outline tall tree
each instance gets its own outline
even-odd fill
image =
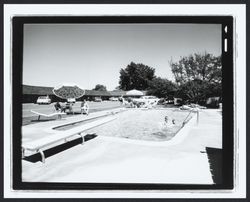
[[[93,90],[100,91],[107,91],[107,90],[106,86],[99,84],[97,84]]]
[[[216,57],[211,54],[207,53],[203,53],[205,54],[198,54],[190,55],[187,57],[183,57],[177,62],[170,61],[170,65],[176,81],[179,84],[185,83],[185,82],[194,80],[198,80],[207,81],[213,83],[221,83],[222,76],[222,72],[221,70],[222,66],[221,61],[221,56]]]
[[[157,78],[153,78],[152,81],[149,82],[149,86],[147,90],[147,94],[152,95],[154,95],[160,98],[174,99],[173,98],[174,94],[177,89],[176,84],[175,84],[167,79],[166,79],[159,77],[155,77]]]
[[[138,64],[131,62],[125,69],[121,69],[120,72],[120,76],[119,85],[120,89],[125,90],[129,90],[133,89],[144,90],[148,88],[149,81],[151,81],[155,76],[155,69],[146,65],[140,63]]]
[[[178,90],[176,95],[182,98],[191,102],[204,102],[208,97],[219,96],[220,98],[222,91],[222,71],[221,56],[216,57],[211,54],[205,53],[203,54],[197,54],[191,55],[187,57],[183,57],[177,62],[170,61],[170,65],[176,81],[178,85]]]

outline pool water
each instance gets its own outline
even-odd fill
[[[141,140],[158,141],[164,141],[172,139],[178,131],[182,128],[184,120],[189,120],[194,115],[188,111],[183,111],[176,109],[152,109],[148,110],[138,109],[132,109],[125,112],[120,113],[117,115],[117,119],[108,123],[94,128],[86,131],[88,133],[95,133],[101,136],[109,136],[125,138]],[[169,117],[171,123],[173,118],[176,124],[166,125],[164,123],[165,116]]]

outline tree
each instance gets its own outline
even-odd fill
[[[100,91],[107,91],[106,86],[99,84],[97,84],[93,90]]]
[[[121,69],[120,72],[120,76],[119,85],[120,89],[125,90],[137,89],[138,90],[146,90],[148,87],[149,81],[151,81],[155,76],[155,69],[146,65],[140,63],[138,64],[133,63],[135,62],[131,62],[125,69]]]
[[[206,53],[202,54],[198,54],[190,55],[187,57],[183,57],[177,62],[170,61],[170,65],[176,81],[179,85],[188,81],[197,80],[207,81],[213,83],[221,83],[222,78],[222,74],[221,67],[222,69],[221,60],[221,56],[216,57],[211,54]]]
[[[187,57],[183,57],[177,62],[170,62],[171,69],[174,75],[176,82],[178,86],[178,91],[176,92],[176,96],[181,98],[186,101],[201,103],[205,101],[208,97],[219,96],[220,98],[222,91],[222,73],[221,56],[216,57],[211,54],[206,53],[204,54],[197,54],[191,55]]]
[[[209,89],[209,85],[208,83],[201,80],[196,79],[187,82],[180,85],[178,91],[177,90],[178,97],[182,98],[183,100],[188,101],[194,103],[200,103],[204,101],[207,97]]]
[[[154,95],[160,98],[174,99],[173,98],[174,94],[177,89],[176,84],[175,84],[167,79],[159,78],[161,77],[155,77],[157,78],[153,78],[152,81],[149,82],[149,86],[147,90],[147,93],[150,95]]]

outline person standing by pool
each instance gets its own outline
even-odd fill
[[[124,105],[124,100],[123,96],[119,97],[118,99],[120,103],[120,105]]]
[[[63,109],[59,102],[56,102],[56,104],[54,106],[57,113],[59,113],[63,112]],[[60,114],[58,114],[59,119],[63,118],[62,117],[62,115]]]
[[[84,113],[88,115],[89,113],[89,106],[87,102],[85,101],[87,100],[83,100],[83,102],[81,104],[81,114],[83,114]]]

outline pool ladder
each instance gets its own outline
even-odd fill
[[[191,110],[187,116],[182,123],[182,127],[186,124],[189,117],[192,112],[196,112],[197,114],[197,125],[199,122],[199,110]]]

